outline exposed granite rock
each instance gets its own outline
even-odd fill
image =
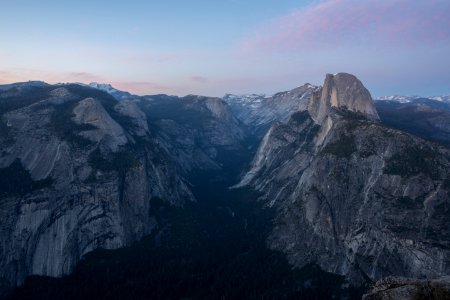
[[[138,101],[125,100],[120,102],[115,106],[115,110],[121,114],[131,119],[133,124],[132,129],[135,134],[139,136],[144,136],[149,133],[148,122],[147,117],[144,112],[140,109],[136,103]]]
[[[322,88],[315,92],[312,96],[308,104],[308,110],[312,118],[319,124],[328,116],[331,107],[340,108],[346,107],[349,111],[364,113],[368,118],[375,120],[379,119],[378,115],[369,92],[355,76],[345,73],[339,73],[335,75],[327,74]]]
[[[221,170],[224,156],[238,156],[248,150],[243,146],[248,135],[240,121],[235,118],[229,107],[222,99],[190,95],[182,98],[168,96],[151,98],[142,100],[139,105],[146,112],[151,127],[150,129],[158,138],[159,144],[164,147],[177,163],[182,174],[187,174],[195,170]]]
[[[397,277],[388,277],[378,281],[370,291],[363,296],[363,300],[426,300],[439,300],[450,299],[450,276],[445,276],[435,279],[425,280]]]
[[[46,107],[38,111],[34,111],[37,105],[32,106],[19,109],[15,111],[6,113],[3,117],[7,123],[10,138],[14,136],[14,143],[12,140],[8,143],[3,142],[1,146],[2,154],[0,158],[0,168],[4,168],[10,165],[15,159],[19,158],[24,166],[30,173],[34,180],[40,180],[46,178],[52,170],[56,161],[60,157],[61,143],[55,136],[50,133],[46,127],[50,121],[50,115],[53,111],[51,107]]]
[[[131,100],[118,101],[101,91],[77,85],[55,86],[47,86],[34,93],[28,86],[25,95],[19,90],[0,92],[5,105],[0,107],[1,120],[0,151],[0,171],[18,173],[30,187],[23,188],[20,182],[12,181],[17,185],[0,191],[0,279],[11,285],[21,284],[27,275],[59,276],[69,273],[84,254],[97,248],[113,249],[126,246],[149,233],[158,225],[151,211],[153,200],[163,201],[180,207],[187,201],[195,201],[183,175],[197,170],[220,169],[225,155],[241,151],[246,134],[241,124],[232,114],[228,105],[220,99],[195,96],[181,98],[168,96],[162,100],[136,96]],[[26,99],[19,103],[15,99]]]
[[[107,146],[113,151],[117,151],[120,146],[126,144],[127,140],[123,128],[115,121],[111,117],[102,106],[100,102],[92,98],[86,98],[78,103],[78,105],[73,109],[74,117],[73,119],[76,124],[91,125],[98,129],[84,130],[78,133],[80,135],[94,142],[99,142],[104,141]]]
[[[27,99],[23,107],[4,112],[0,111],[6,133],[0,137],[0,170],[8,170],[23,177],[23,184],[18,177],[11,182],[16,186],[9,186],[0,193],[0,278],[11,285],[20,284],[28,274],[58,276],[69,273],[84,254],[99,247],[111,249],[126,246],[152,231],[157,224],[150,212],[153,199],[159,199],[178,206],[194,199],[183,178],[178,175],[176,164],[167,152],[148,133],[144,123],[145,117],[139,109],[128,103],[120,104],[102,92],[92,92],[95,97],[84,97],[92,91],[78,86],[48,87],[47,97],[33,101]],[[15,102],[15,96],[8,95],[5,101]],[[142,126],[142,131],[136,131],[136,126]],[[119,112],[113,116],[115,106]],[[2,187],[5,178],[0,178]],[[134,143],[139,138],[140,144]]]
[[[353,284],[360,284],[367,280],[376,280],[389,275],[416,277],[432,277],[450,274],[450,220],[445,216],[450,210],[450,154],[449,150],[406,133],[385,127],[377,121],[377,113],[372,110],[373,106],[359,81],[348,81],[349,75],[345,75],[344,82],[355,88],[352,93],[361,92],[361,95],[351,95],[349,103],[340,98],[341,90],[347,91],[339,79],[335,85],[332,76],[327,76],[324,97],[313,96],[310,103],[325,101],[310,107],[311,111],[294,113],[287,124],[275,123],[262,141],[251,168],[238,186],[249,186],[262,193],[261,199],[279,211],[267,244],[273,249],[283,251],[294,266],[301,267],[313,261],[326,271],[348,276]],[[332,103],[338,103],[339,107],[334,107]]]
[[[32,274],[56,276],[67,274],[84,254],[96,248],[115,248],[125,246],[151,232],[158,222],[150,212],[154,200],[159,199],[178,206],[195,199],[185,181],[185,175],[204,170],[221,170],[224,159],[236,160],[239,153],[248,152],[245,142],[248,135],[243,122],[255,133],[277,119],[263,140],[251,167],[238,186],[249,186],[262,193],[262,200],[278,211],[268,243],[269,247],[284,252],[293,266],[300,267],[314,261],[327,271],[348,276],[354,284],[391,275],[418,277],[433,277],[450,273],[450,155],[449,150],[400,131],[387,128],[378,122],[378,116],[367,90],[353,75],[341,74],[327,76],[323,89],[306,85],[290,92],[280,93],[253,103],[235,117],[231,108],[221,99],[196,96],[176,97],[161,95],[127,98],[119,102],[101,91],[73,85],[14,87],[0,93],[0,172],[13,171],[21,175],[29,186],[15,190],[13,186],[0,192],[0,277],[11,284],[20,284],[26,276]]]
[[[319,88],[308,83],[292,90],[278,93],[270,97],[263,95],[235,95],[229,94],[222,97],[230,106],[233,112],[239,120],[249,127],[251,131],[259,136],[264,136],[273,121],[279,121],[283,122],[287,121],[290,115],[297,111],[302,111],[307,109],[309,99],[314,91]]]

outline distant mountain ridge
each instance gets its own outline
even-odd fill
[[[226,94],[223,99],[231,108],[238,119],[249,127],[251,131],[262,137],[265,132],[273,121],[287,121],[290,115],[297,111],[306,109],[307,103],[312,93],[319,88],[307,83],[290,91],[277,93],[272,96],[266,96],[263,94],[256,94],[240,95]]]
[[[12,88],[21,87],[40,87],[47,86],[49,85],[45,82],[41,81],[29,81],[25,82],[21,82],[8,84],[1,84],[0,86],[0,90],[7,90]]]
[[[406,100],[381,100],[375,101],[375,105],[380,115],[382,122],[387,125],[414,134],[423,138],[438,142],[445,145],[450,145],[450,102],[425,98],[410,98]]]
[[[377,101],[396,101],[405,103],[413,101],[419,99],[429,99],[444,102],[450,102],[450,95],[432,96],[409,96],[397,95],[394,95],[390,96],[380,96],[375,98],[374,100]]]

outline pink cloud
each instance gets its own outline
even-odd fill
[[[128,91],[132,93],[140,95],[164,93],[171,93],[178,92],[178,89],[173,87],[162,85],[154,82],[144,81],[115,81],[111,82],[112,86],[121,90]]]
[[[95,74],[90,73],[86,72],[71,72],[53,71],[39,70],[23,68],[17,68],[13,69],[0,71],[0,83],[7,83],[23,81],[34,80],[40,80],[45,81],[49,83],[70,82],[79,82],[88,83],[93,81],[97,81],[101,82],[104,81],[103,78]]]
[[[326,1],[297,10],[276,20],[264,28],[260,28],[255,37],[243,42],[241,46],[244,52],[260,52],[295,51],[303,49],[318,49],[326,47],[337,47],[350,44],[373,46],[379,44],[397,46],[412,46],[430,43],[450,43],[450,0],[419,0],[415,1],[403,0],[391,0],[387,1],[373,0],[326,0]]]
[[[0,84],[2,84],[33,80],[41,80],[52,84],[56,83],[73,82],[88,83],[93,82],[106,83],[110,83],[116,88],[136,94],[142,95],[146,94],[167,93],[179,93],[181,88],[180,86],[168,86],[154,82],[146,81],[123,81],[119,80],[111,81],[108,78],[87,72],[67,72],[45,71],[30,69],[13,69],[9,70],[0,70]]]
[[[166,54],[159,54],[157,57],[156,61],[162,63],[164,62],[177,61],[181,60],[184,56],[183,54],[175,53],[168,53]]]
[[[204,77],[200,76],[192,76],[188,78],[190,79],[189,80],[193,82],[199,83],[203,83],[208,82],[208,79]]]
[[[67,73],[59,75],[57,76],[62,76],[65,80],[66,81],[73,82],[71,81],[78,82],[95,82],[93,81],[99,82],[103,81],[103,78],[97,75],[87,72],[67,72]]]
[[[217,81],[217,83],[221,85],[245,85],[257,83],[259,82],[259,80],[252,78],[224,78]]]

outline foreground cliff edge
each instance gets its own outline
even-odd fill
[[[261,198],[267,205],[277,209],[277,217],[268,241],[268,247],[284,252],[293,266],[301,267],[310,262],[315,262],[326,271],[347,276],[352,283],[359,284],[392,275],[422,278],[432,278],[450,273],[450,197],[450,166],[448,149],[403,132],[385,127],[381,124],[369,93],[358,79],[350,74],[341,73],[336,75],[327,75],[323,87],[312,95],[306,111],[294,113],[286,124],[277,123],[272,126],[262,141],[250,169],[237,186],[248,186],[264,194]]]

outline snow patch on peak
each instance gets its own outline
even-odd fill
[[[112,85],[110,84],[103,83],[92,82],[88,84],[88,86],[98,89],[103,90],[109,93],[117,92],[120,91],[112,87]]]
[[[377,97],[376,100],[385,101],[397,101],[401,103],[408,103],[415,99],[419,97],[412,96],[390,95],[392,96],[390,96],[385,96]]]
[[[433,96],[429,98],[429,99],[445,102],[450,102],[450,93],[449,95],[437,96]]]
[[[249,126],[253,130],[257,131],[268,126],[274,121],[287,121],[291,114],[297,111],[306,110],[308,101],[312,94],[318,87],[317,87],[308,83],[289,91],[277,93],[272,96],[268,96],[265,94],[246,94],[242,95],[226,94],[222,99],[229,104],[232,110],[240,121]]]
[[[437,101],[446,102],[450,102],[450,95],[436,96],[408,96],[396,95],[393,95],[389,96],[381,96],[376,98],[377,101],[396,101],[402,103],[409,103],[415,101],[413,100],[422,99],[429,99]]]

